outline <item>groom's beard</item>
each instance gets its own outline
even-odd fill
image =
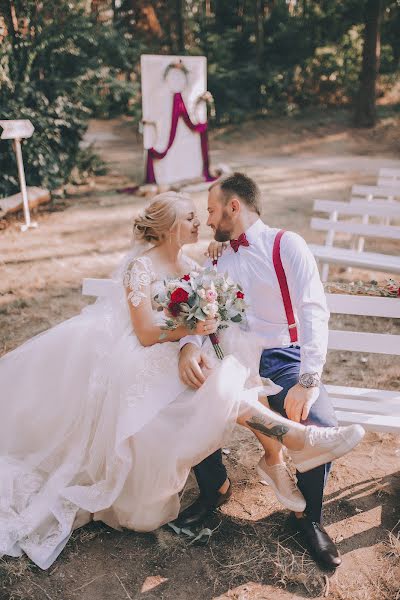
[[[214,235],[214,239],[219,242],[226,242],[230,240],[231,238],[231,233],[228,231],[223,230],[219,229],[215,229]]]
[[[232,220],[229,215],[225,214],[224,213],[218,225],[214,231],[214,239],[219,242],[226,242],[230,240],[232,235],[233,228],[233,224]]]

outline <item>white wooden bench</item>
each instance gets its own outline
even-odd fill
[[[333,403],[339,422],[343,424],[360,423],[367,429],[375,431],[400,433],[400,391],[392,391],[381,389],[359,388],[340,385],[327,385],[327,390]],[[390,334],[374,333],[372,324],[370,332],[345,331],[329,330],[328,350],[350,351],[360,353],[371,353],[400,356],[400,334]],[[332,313],[341,314],[362,315],[368,317],[380,317],[400,319],[400,299],[396,298],[374,297],[337,294],[327,294],[328,307]],[[399,376],[400,374],[400,359],[395,359],[399,361]]]
[[[364,200],[376,204],[381,204],[383,208],[386,203],[400,201],[400,184],[397,185],[392,179],[390,184],[386,183],[385,186],[381,181],[387,181],[387,178],[378,178],[378,183],[376,186],[362,185],[352,185],[350,202]],[[364,248],[364,238],[359,236],[354,246],[361,252]],[[381,220],[382,224],[390,225],[390,217],[384,216]],[[369,214],[364,214],[362,218],[362,223],[369,223]]]
[[[352,186],[350,198],[350,202],[364,200],[373,203],[381,203],[383,206],[385,202],[393,202],[400,201],[400,184],[393,183],[390,185],[381,185],[378,178],[378,185],[374,186],[366,185],[356,185]],[[362,252],[364,245],[364,239],[359,237],[357,245],[358,249]],[[391,224],[389,217],[382,217],[381,222],[387,225]],[[364,214],[362,222],[367,224],[369,221],[369,216]]]
[[[350,201],[357,200],[366,200],[371,202],[384,200],[387,201],[400,201],[400,182],[384,186],[379,184],[377,185],[355,185],[351,187]]]
[[[377,181],[378,186],[389,187],[395,187],[400,186],[400,169],[386,168],[380,168]]]
[[[82,287],[82,295],[92,296],[99,297],[106,297],[111,295],[118,288],[118,284],[114,280],[110,279],[87,278],[83,280]]]
[[[400,432],[400,392],[377,389],[361,388],[333,385],[326,385],[336,411],[339,422],[343,424],[360,423],[366,428],[376,431],[387,431]],[[328,348],[334,350],[361,352],[370,352],[400,356],[400,335],[384,334],[330,330]],[[332,294],[327,294],[328,307],[332,313],[383,317],[392,318],[400,318],[400,299]],[[113,294],[118,285],[113,280],[101,279],[84,279],[82,293],[86,295],[103,297]]]
[[[364,241],[364,237],[398,240],[400,250],[400,225],[378,224],[367,222],[365,217],[369,218],[388,219],[392,221],[400,220],[400,202],[396,202],[355,200],[351,202],[340,202],[328,200],[316,200],[314,204],[314,211],[328,213],[329,217],[324,219],[314,217],[311,221],[311,228],[317,230],[326,232],[325,245],[309,244],[310,248],[316,258],[322,265],[322,280],[326,281],[328,277],[330,264],[339,264],[350,267],[355,266],[363,269],[383,271],[390,273],[400,273],[400,251],[394,255],[372,252],[363,252],[364,244],[349,248],[334,247],[335,233],[348,234],[351,243],[356,235]],[[339,220],[340,216],[361,218],[364,222],[355,222],[351,220]]]

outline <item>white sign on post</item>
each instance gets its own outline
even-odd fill
[[[0,120],[0,124],[3,129],[1,139],[23,139],[30,138],[34,131],[34,127],[30,120]]]
[[[30,138],[34,131],[34,127],[30,120],[0,120],[0,125],[3,129],[1,139],[10,139],[14,140],[15,147],[14,148],[16,155],[18,170],[25,220],[25,224],[21,227],[21,231],[27,231],[28,229],[37,227],[37,223],[31,221],[27,193],[21,146],[21,139]]]

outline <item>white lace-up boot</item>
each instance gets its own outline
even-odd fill
[[[287,467],[286,463],[280,463],[270,466],[267,464],[263,455],[256,467],[256,469],[261,481],[269,484],[274,491],[277,498],[286,508],[295,512],[303,512],[306,507],[306,502],[302,494],[298,488],[295,479]]]
[[[361,425],[350,425],[342,427],[324,427],[308,426],[306,427],[304,447],[300,450],[288,450],[288,453],[299,472],[303,473],[323,464],[328,463],[344,455],[353,449],[364,437],[365,431]]]

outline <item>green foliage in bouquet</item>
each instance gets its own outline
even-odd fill
[[[179,279],[173,278],[165,281],[165,290],[156,295],[155,300],[161,309],[166,312],[165,327],[169,329],[173,329],[180,325],[185,325],[191,329],[195,328],[197,320],[203,321],[207,318],[217,318],[219,322],[219,329],[226,328],[230,322],[239,323],[245,319],[245,311],[246,305],[243,291],[240,285],[233,282],[227,274],[218,273],[215,268],[208,268],[199,272],[193,271]]]

